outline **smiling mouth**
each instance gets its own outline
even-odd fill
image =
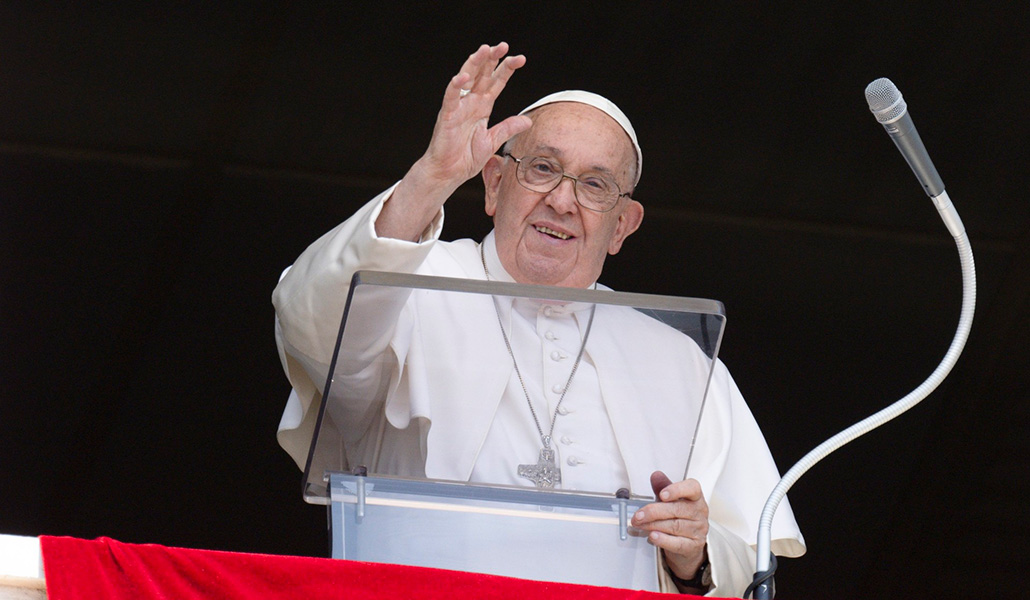
[[[566,233],[556,231],[544,226],[534,226],[537,231],[559,239],[566,240],[570,239],[572,236]]]

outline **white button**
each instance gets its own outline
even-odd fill
[[[563,435],[560,440],[562,444],[568,445],[572,445],[573,441],[569,436],[565,435]]]
[[[550,317],[553,315],[554,311],[552,307],[550,306],[545,306],[543,310],[543,312],[546,317]]]
[[[582,461],[576,457],[575,456],[571,456],[567,459],[567,463],[571,466],[578,466]]]
[[[564,388],[562,384],[555,384],[552,388],[552,392],[556,394],[559,394],[563,392]]]
[[[570,413],[571,411],[567,408],[564,406],[560,406],[557,410],[557,412],[561,415],[566,415]]]
[[[551,331],[547,331],[545,334],[545,338],[550,341],[553,341],[557,339],[557,336]]]
[[[559,361],[563,358],[562,353],[561,354],[558,350],[554,351],[550,354],[550,358],[554,361]]]

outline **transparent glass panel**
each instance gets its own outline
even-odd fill
[[[624,465],[613,465],[612,474],[642,463],[650,470],[662,468],[674,479],[687,471],[692,443],[725,323],[724,309],[718,301],[598,290],[575,289],[365,271],[354,276],[305,472],[304,497],[312,503],[327,503],[329,473],[348,473],[360,466],[370,475],[473,483],[479,485],[535,485],[517,474],[520,465],[535,464],[537,456],[493,456],[488,469],[479,448],[500,410],[499,399],[506,391],[512,399],[507,409],[520,418],[524,436],[540,440],[528,406],[532,403],[540,428],[547,434],[562,391],[567,387],[569,396],[589,394],[604,427],[610,426]],[[617,491],[587,480],[572,486],[571,456],[560,442],[564,425],[578,422],[574,419],[559,418],[554,433],[557,466],[565,476],[557,488],[612,496]],[[634,496],[650,496],[651,489],[631,489]],[[567,378],[583,347],[575,376]]]

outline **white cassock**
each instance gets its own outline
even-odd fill
[[[470,295],[459,303],[441,301],[441,295],[415,293],[402,305],[381,307],[390,326],[378,328],[375,354],[386,352],[385,371],[365,382],[378,391],[326,410],[340,429],[349,464],[370,466],[376,472],[488,483],[531,485],[516,474],[518,464],[535,464],[542,442],[527,403],[533,401],[540,426],[546,434],[557,406],[554,444],[562,471],[562,488],[611,492],[625,486],[634,494],[651,495],[649,474],[660,469],[675,480],[684,472],[691,438],[710,363],[688,338],[631,309],[599,306],[574,378],[568,379],[585,331],[590,309],[552,306]],[[392,187],[309,247],[283,277],[272,298],[277,312],[276,335],[284,367],[294,388],[279,426],[279,442],[303,468],[315,427],[321,396],[351,278],[355,270],[401,272],[484,280],[481,250],[493,279],[511,281],[497,257],[492,234],[480,245],[470,240],[439,242],[443,219],[442,210],[417,243],[376,237],[374,223]],[[712,595],[740,595],[754,572],[754,545],[762,507],[780,477],[758,426],[724,365],[717,360],[688,474],[700,482],[710,509],[708,547],[713,579]],[[782,502],[773,524],[773,552],[787,557],[804,554],[804,542],[787,501]],[[522,378],[520,382],[500,332],[502,325],[509,336]],[[626,373],[663,372],[663,378],[619,377]],[[489,368],[463,369],[470,357]]]

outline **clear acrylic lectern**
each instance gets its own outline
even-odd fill
[[[363,271],[354,275],[328,375],[304,477],[304,500],[329,506],[333,558],[434,567],[553,581],[657,591],[658,565],[656,549],[626,523],[635,510],[653,500],[650,489],[598,489],[590,484],[540,489],[528,480],[487,481],[477,479],[476,452],[496,412],[500,396],[514,378],[511,345],[533,345],[533,333],[507,329],[526,315],[543,314],[565,338],[576,338],[586,331],[582,360],[594,377],[627,468],[642,462],[649,469],[664,468],[673,478],[686,471],[726,318],[721,303],[710,300]],[[546,369],[550,348],[535,347],[518,360],[521,370]],[[540,393],[541,412],[550,415],[556,399]],[[558,446],[558,466],[565,472],[569,463]],[[554,339],[550,328],[539,339]]]

